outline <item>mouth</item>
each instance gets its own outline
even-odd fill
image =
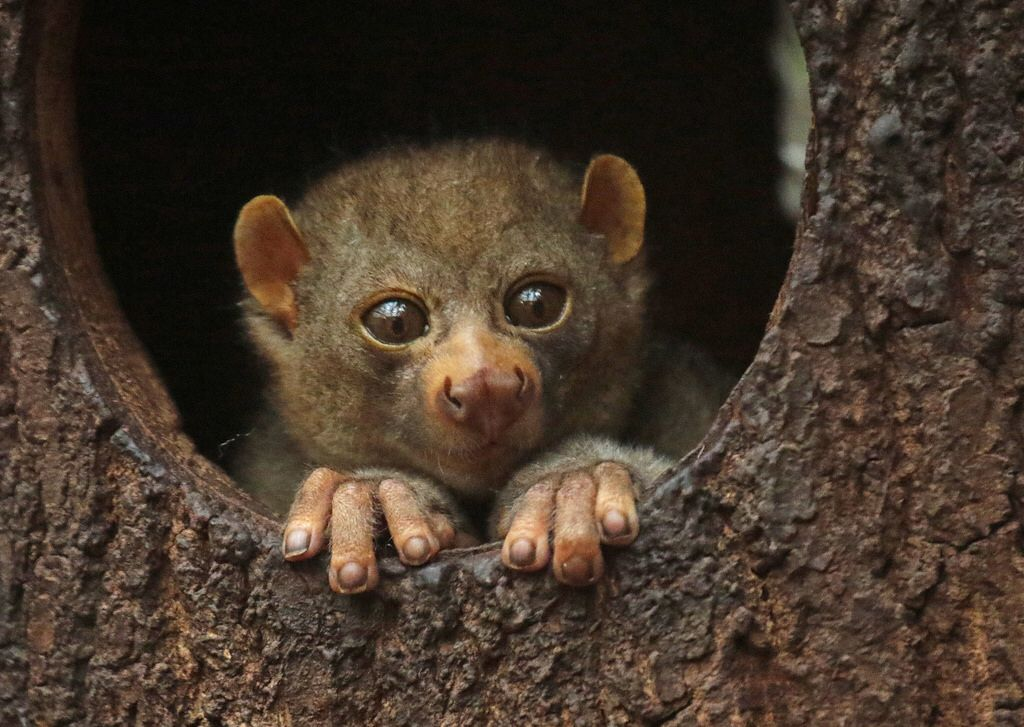
[[[447,458],[450,465],[454,465],[457,469],[468,470],[474,470],[491,465],[496,461],[507,458],[515,449],[510,443],[495,440],[465,446],[448,452]]]
[[[509,445],[500,441],[492,440],[467,449],[461,453],[464,458],[485,456],[483,457],[492,457],[512,449]]]

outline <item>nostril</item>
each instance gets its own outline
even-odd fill
[[[519,382],[519,387],[516,396],[522,399],[526,392],[528,385],[527,377],[519,366],[514,366],[514,372]]]
[[[444,394],[446,399],[457,409],[462,409],[462,402],[457,398],[453,396],[451,392],[452,388],[452,381],[450,377],[446,377],[444,383]]]
[[[514,372],[519,382],[519,386],[515,396],[519,400],[523,400],[529,397],[531,390],[531,381],[519,366],[515,366]]]

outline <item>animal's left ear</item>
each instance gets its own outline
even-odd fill
[[[608,243],[608,252],[612,262],[619,264],[627,262],[636,256],[642,248],[646,208],[645,193],[637,173],[630,164],[621,158],[613,155],[599,155],[592,160],[587,168],[582,188],[580,222],[590,232],[603,235]]]

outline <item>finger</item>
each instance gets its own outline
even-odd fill
[[[604,462],[597,465],[593,471],[597,486],[596,502],[594,513],[600,531],[601,539],[604,543],[616,545],[626,545],[634,541],[639,531],[634,490],[631,477],[627,469],[616,462]]]
[[[456,548],[467,548],[474,547],[481,544],[481,539],[470,533],[463,531],[457,531],[455,535],[454,546]]]
[[[437,538],[441,550],[447,549],[455,547],[456,539],[456,530],[449,517],[443,513],[436,512],[429,515],[430,528]]]
[[[468,532],[457,530],[451,518],[444,513],[436,512],[429,516],[431,529],[438,538],[440,549],[461,548],[473,547],[481,543],[480,539]]]
[[[342,475],[327,468],[318,468],[307,477],[298,490],[287,519],[282,542],[284,557],[290,561],[298,561],[312,557],[321,551],[326,541],[326,527],[330,519],[332,498],[337,485],[342,479]]]
[[[565,475],[555,497],[554,552],[553,569],[556,579],[565,584],[575,586],[589,585],[599,579],[603,573],[603,560],[600,549],[600,539],[594,516],[596,484],[592,476],[587,471],[576,471]]]
[[[551,528],[551,518],[555,503],[555,480],[550,478],[540,482],[532,487],[514,504],[515,512],[504,540],[502,551],[502,561],[510,568],[522,571],[536,571],[546,566],[550,557],[549,540],[548,536]]]
[[[429,515],[421,506],[411,488],[405,483],[396,479],[387,479],[381,482],[378,495],[385,519],[401,561],[409,565],[421,565],[434,557],[440,548],[439,540],[432,530]]]
[[[331,560],[328,573],[331,587],[337,592],[350,594],[371,590],[376,587],[379,577],[373,549],[374,526],[376,521],[371,485],[365,481],[349,480],[339,485],[333,496],[331,523]]]

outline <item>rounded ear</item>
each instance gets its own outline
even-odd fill
[[[302,266],[309,262],[309,254],[300,234],[285,204],[276,196],[262,195],[252,199],[241,209],[234,228],[234,246],[237,264],[247,289],[267,312],[292,332],[297,323],[297,308],[292,286]]]
[[[603,235],[608,243],[608,252],[613,263],[622,264],[634,258],[642,248],[646,207],[644,189],[636,172],[630,164],[621,158],[613,155],[599,155],[592,160],[587,168],[582,187],[581,200],[580,223],[590,232]]]

